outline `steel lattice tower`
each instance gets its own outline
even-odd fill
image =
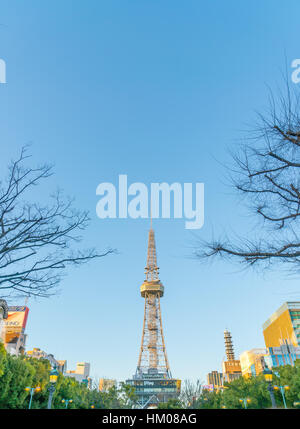
[[[134,405],[135,408],[155,408],[160,402],[165,403],[170,399],[177,398],[180,393],[181,384],[181,380],[172,378],[168,361],[165,344],[162,323],[160,303],[160,299],[164,293],[164,288],[159,278],[159,269],[157,265],[156,247],[154,234],[151,221],[151,226],[149,232],[147,262],[145,269],[146,278],[140,288],[141,295],[144,299],[144,316],[141,345],[136,372],[132,379],[126,380],[126,383],[134,387],[137,397],[137,401]]]
[[[141,345],[136,374],[138,376],[151,373],[158,373],[167,378],[171,378],[171,374],[166,351],[162,323],[160,303],[160,299],[164,293],[164,288],[159,278],[159,269],[157,265],[157,261],[155,240],[154,231],[151,226],[149,233],[148,243],[147,262],[145,269],[146,278],[140,289],[141,295],[145,300],[144,309],[144,318]]]

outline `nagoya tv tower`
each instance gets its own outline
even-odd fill
[[[136,373],[132,379],[126,381],[135,387],[135,392],[138,397],[138,407],[142,408],[155,407],[160,402],[166,402],[171,398],[177,397],[180,392],[181,381],[172,378],[166,351],[161,314],[160,299],[164,294],[164,287],[159,278],[159,269],[157,265],[157,258],[154,232],[151,219],[151,226],[149,231],[147,261],[145,272],[146,277],[140,288],[141,295],[144,300],[144,315],[141,344]]]

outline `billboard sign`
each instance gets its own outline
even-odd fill
[[[21,334],[23,334],[26,326],[29,308],[25,306],[8,306],[8,316],[4,323],[3,335],[4,343],[7,344],[16,344]]]
[[[210,385],[203,385],[202,388],[204,390],[213,391],[214,389],[214,385],[212,384],[208,384]]]

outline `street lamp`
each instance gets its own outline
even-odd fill
[[[280,390],[280,391],[282,395],[284,406],[286,410],[287,408],[287,406],[285,396],[285,390],[289,390],[289,386],[287,385],[282,386],[278,386],[274,385],[274,390]]]
[[[41,389],[42,388],[38,386],[36,387],[26,387],[25,390],[26,391],[30,392],[30,399],[28,409],[31,409],[32,399],[33,395],[35,392],[39,392]]]
[[[272,385],[272,381],[273,375],[272,371],[268,368],[266,368],[263,372],[265,379],[268,384],[268,386],[267,388],[269,392],[271,398],[272,408],[277,408],[277,407],[274,394],[274,389]]]
[[[247,403],[248,405],[251,401],[251,399],[249,398],[241,398],[243,399],[239,399],[239,402],[243,403],[245,408],[246,410],[247,408]]]
[[[51,409],[51,407],[53,395],[55,391],[55,387],[59,373],[58,372],[56,369],[56,366],[54,366],[54,367],[50,372],[50,380],[49,393],[48,404],[47,408],[50,409]]]
[[[65,405],[66,410],[68,408],[68,404],[73,402],[73,400],[71,399],[62,399],[62,403],[65,403],[66,407]]]

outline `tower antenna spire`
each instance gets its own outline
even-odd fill
[[[159,279],[159,268],[157,265],[157,258],[156,247],[154,231],[152,228],[152,216],[151,219],[151,224],[148,236],[148,241],[147,260],[147,264],[145,268],[146,280],[147,282],[152,281],[158,281]]]

